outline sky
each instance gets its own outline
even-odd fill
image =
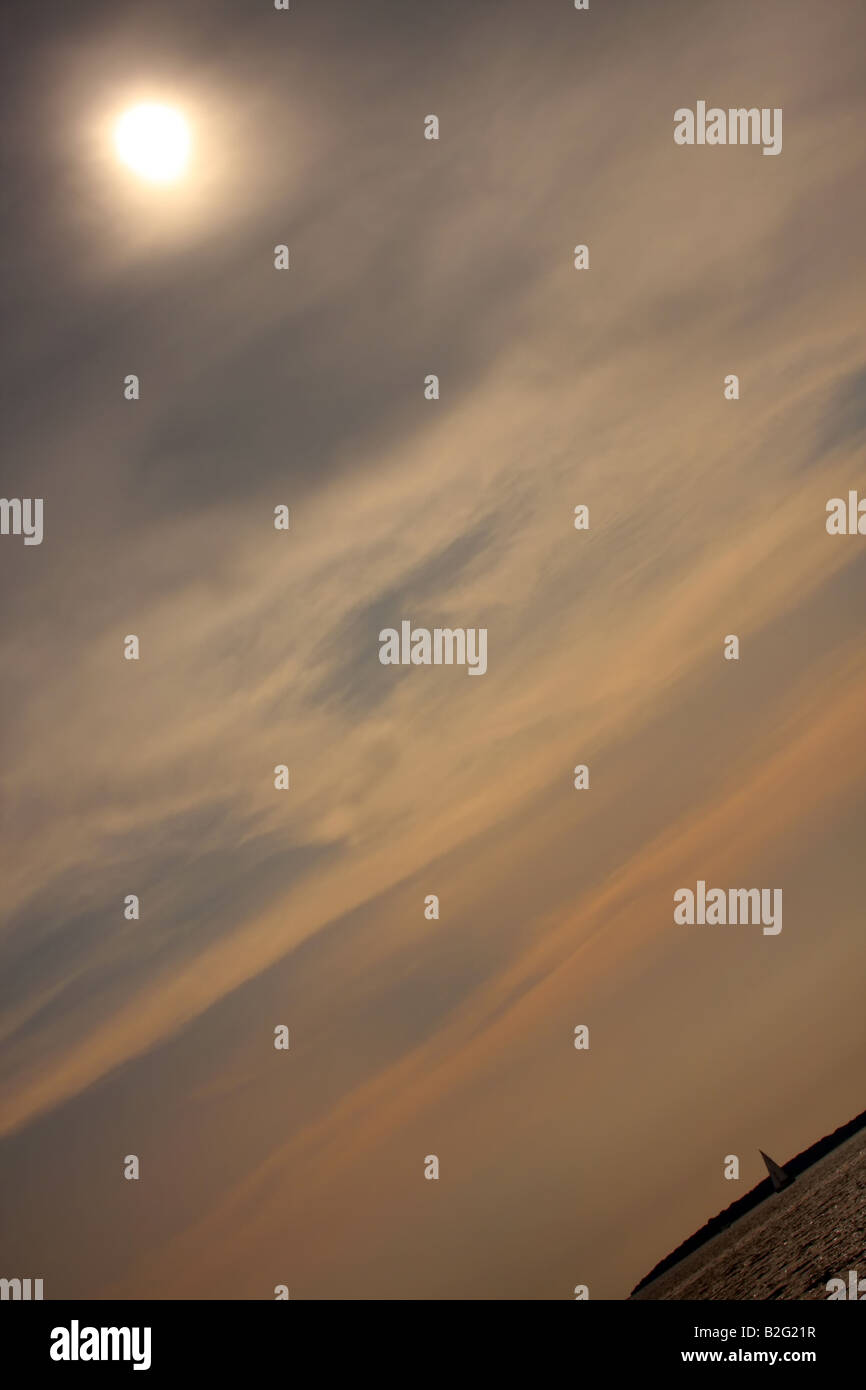
[[[288,13],[246,0],[46,4],[5,6],[10,65],[2,146],[8,248],[3,287],[3,496],[44,498],[43,544],[0,535],[2,710],[0,1005],[0,1273],[44,1279],[46,1298],[267,1298],[460,1300],[620,1298],[670,1249],[765,1175],[759,1147],[781,1162],[864,1108],[862,848],[866,816],[864,537],[826,534],[826,501],[866,486],[863,8],[855,0],[571,5],[294,1]],[[143,184],[116,161],[110,132],[121,111],[152,99],[183,109],[194,134],[188,174],[171,188]],[[378,632],[401,623],[488,629],[488,670],[382,666]],[[783,888],[784,929],[674,924],[673,893],[695,883]],[[783,148],[676,146],[673,112],[697,103],[783,109]],[[290,270],[274,270],[275,245],[290,246]],[[127,373],[140,376],[140,400],[123,398]],[[574,765],[589,766],[590,788],[574,790]],[[126,895],[140,896],[140,920],[124,919]],[[723,659],[727,635],[740,637],[740,660]],[[274,529],[276,506],[290,507],[290,531]],[[290,790],[274,789],[276,765],[290,767]],[[574,270],[577,243],[589,246],[590,269]],[[139,636],[140,660],[123,658],[127,634]]]

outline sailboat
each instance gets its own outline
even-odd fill
[[[793,1181],[792,1177],[779,1165],[771,1158],[762,1151],[759,1150],[764,1161],[771,1179],[774,1191],[778,1192]]]

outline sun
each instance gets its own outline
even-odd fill
[[[176,181],[186,169],[190,145],[189,128],[183,116],[173,108],[152,104],[143,104],[130,109],[121,116],[115,127],[115,148],[121,161],[143,178],[152,182],[166,183]]]

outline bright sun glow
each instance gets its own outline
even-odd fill
[[[186,167],[190,142],[189,132],[186,122],[179,112],[168,107],[156,105],[140,105],[124,113],[115,127],[115,146],[121,160],[143,178],[155,182],[169,182],[178,178]]]

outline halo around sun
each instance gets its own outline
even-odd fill
[[[183,116],[173,108],[152,104],[141,104],[125,112],[117,122],[114,133],[115,147],[120,160],[141,177],[152,182],[167,183],[178,179],[185,170],[189,154],[190,142],[189,128]]]

